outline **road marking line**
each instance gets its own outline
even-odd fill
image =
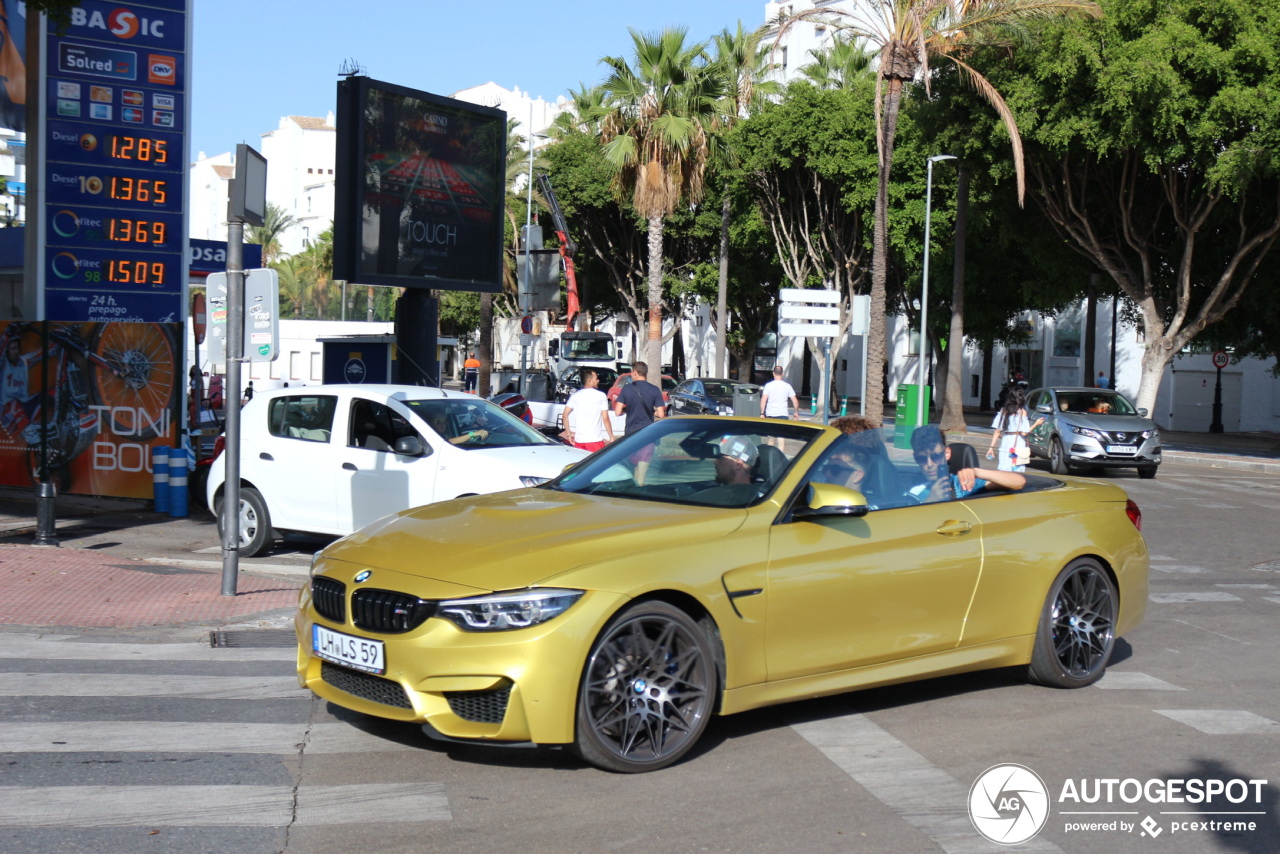
[[[1154,710],[1156,713],[1211,735],[1258,734],[1280,734],[1280,723],[1244,710]]]
[[[268,754],[293,755],[299,752],[326,754],[417,751],[418,747],[373,735],[347,723],[315,724],[308,727],[303,724],[270,724],[146,721],[7,722],[0,730],[0,753],[72,753],[83,752]],[[412,732],[415,728],[405,724],[406,730]]]
[[[1183,591],[1185,592],[1162,593],[1149,594],[1150,602],[1163,603],[1213,602],[1241,601],[1240,597],[1225,592],[1205,591]]]
[[[1101,689],[1180,691],[1186,690],[1145,673],[1118,671],[1109,668],[1094,686]]]
[[[35,696],[46,697],[137,697],[210,699],[223,700],[310,699],[310,693],[299,687],[296,677],[207,676],[150,675],[97,673],[91,674],[63,673],[0,673],[0,696],[15,697]]]
[[[974,828],[968,816],[968,789],[915,751],[864,716],[857,714],[793,724],[792,728],[865,789],[949,854],[984,854],[988,852],[1008,852],[1008,847],[986,842]],[[1043,839],[1034,839],[1019,846],[1018,851],[1061,852],[1057,846]]]
[[[83,660],[190,661],[296,661],[296,650],[292,648],[212,648],[199,642],[150,644],[144,643],[106,643],[76,642],[74,636],[62,635],[37,636],[20,633],[0,633],[0,658],[9,659]]]
[[[452,819],[442,783],[415,783],[324,786],[302,786],[297,789],[296,819],[293,786],[122,786],[0,787],[0,827],[218,827],[249,826],[257,827],[318,826],[365,823],[375,814],[378,822],[411,822]]]
[[[1213,572],[1210,569],[1197,566],[1171,565],[1162,565],[1151,565],[1151,569],[1161,572],[1180,574],[1205,574]]]

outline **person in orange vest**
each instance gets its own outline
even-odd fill
[[[474,352],[470,352],[468,357],[464,362],[464,391],[472,393],[476,392],[480,367],[481,363],[476,357]]]

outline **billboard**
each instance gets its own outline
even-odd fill
[[[149,499],[153,492],[151,446],[173,445],[179,437],[180,380],[177,370],[183,324],[14,322],[0,323],[0,484],[29,487],[37,481],[42,459],[58,492]]]
[[[336,190],[334,237],[334,276],[355,283],[406,287],[493,292],[501,291],[505,188],[506,115],[500,111],[362,77],[350,77],[338,83]]]

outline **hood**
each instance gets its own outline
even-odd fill
[[[588,451],[557,443],[551,443],[546,445],[521,445],[505,447],[479,447],[462,451],[470,458],[479,457],[518,475],[528,475],[552,478],[557,476],[567,467],[590,455]]]
[[[446,501],[410,510],[379,521],[330,545],[321,554],[321,559],[337,559],[373,569],[381,569],[489,591],[523,588],[578,566],[660,548],[667,551],[685,544],[723,537],[740,527],[748,511],[737,509],[704,508],[610,497],[574,494],[545,489],[522,489]]]

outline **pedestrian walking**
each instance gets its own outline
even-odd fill
[[[1110,380],[1103,371],[1099,371],[1098,376],[1095,382],[1095,386],[1099,388],[1110,388]]]
[[[464,391],[471,393],[476,393],[481,363],[476,357],[475,352],[470,352],[468,357],[464,362]]]
[[[987,459],[998,459],[998,469],[1004,471],[1023,472],[1030,458],[1030,449],[1025,436],[1045,422],[1042,416],[1033,423],[1030,422],[1026,407],[1026,393],[1019,385],[1010,389],[1006,402],[996,416],[992,425],[994,432],[987,454]]]
[[[593,452],[600,450],[615,439],[609,412],[607,394],[598,390],[599,380],[597,372],[591,369],[584,369],[581,374],[583,386],[569,397],[563,412],[563,421],[566,437],[575,447]]]
[[[648,364],[638,360],[632,367],[632,382],[622,387],[615,403],[615,414],[626,417],[623,436],[630,436],[666,416],[666,407],[661,390],[647,381]],[[634,468],[633,477],[637,486],[643,486],[654,448],[650,444],[631,458]]]
[[[799,419],[799,404],[797,395],[793,387],[783,379],[784,373],[782,366],[775,366],[773,370],[774,379],[763,386],[761,399],[762,413],[764,417],[784,419],[788,418],[788,403],[794,410],[790,417],[794,419]]]

